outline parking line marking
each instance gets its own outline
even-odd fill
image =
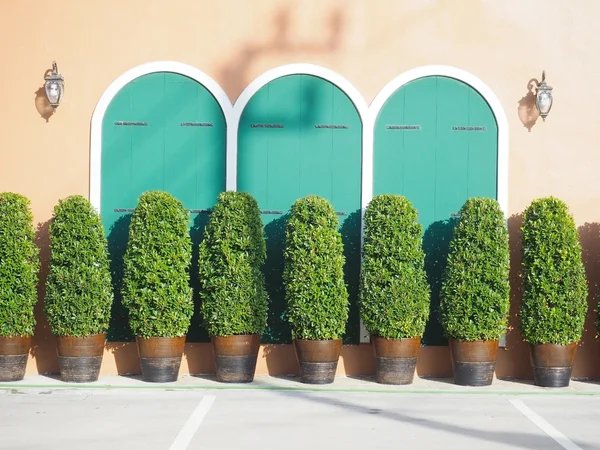
[[[193,437],[215,400],[217,396],[211,395],[206,395],[201,400],[179,433],[170,447],[169,450],[186,450]]]
[[[583,450],[575,444],[531,409],[525,405],[523,401],[516,399],[509,399],[510,403],[531,421],[535,424],[566,450]]]

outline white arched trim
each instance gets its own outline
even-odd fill
[[[228,129],[228,161],[227,172],[228,190],[237,190],[237,134],[242,113],[254,94],[271,81],[284,76],[299,74],[311,75],[329,81],[343,91],[353,103],[360,117],[362,124],[362,172],[363,176],[361,198],[363,211],[366,205],[364,197],[364,179],[365,167],[372,163],[366,159],[365,146],[371,145],[373,135],[367,119],[369,112],[367,104],[358,90],[346,79],[334,71],[313,64],[291,64],[272,69],[259,76],[246,87],[234,104],[231,125]]]
[[[416,68],[408,71],[396,77],[383,88],[371,103],[369,110],[369,123],[365,124],[365,128],[373,130],[378,116],[386,101],[400,88],[411,81],[428,76],[443,76],[456,79],[469,85],[481,94],[489,105],[496,119],[498,130],[498,154],[497,177],[497,199],[506,217],[508,218],[508,153],[509,131],[507,117],[499,100],[492,90],[482,81],[473,74],[453,67],[440,65],[431,65]],[[369,200],[372,198],[373,172],[371,165],[367,174],[363,176],[365,185],[372,187],[366,196]],[[373,141],[370,145],[364,146],[363,151],[370,153],[364,157],[368,160],[373,162]]]
[[[218,83],[205,73],[191,66],[179,62],[169,61],[157,61],[140,65],[129,70],[113,81],[103,94],[94,111],[91,122],[90,153],[90,189],[89,194],[91,203],[100,213],[101,197],[101,181],[102,125],[105,113],[111,102],[121,89],[134,80],[144,75],[159,72],[169,72],[183,75],[195,80],[206,88],[215,98],[223,111],[227,130],[229,130],[232,107],[231,101]]]

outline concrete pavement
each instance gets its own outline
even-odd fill
[[[412,386],[380,386],[369,380],[339,378],[330,386],[305,386],[292,379],[260,377],[251,385],[222,385],[208,378],[184,376],[176,383],[161,385],[143,383],[138,378],[107,377],[87,386],[72,386],[48,377],[34,376],[20,382],[0,385],[0,449],[15,450],[41,448],[50,450],[111,449],[177,450],[196,449],[234,450],[245,449],[277,450],[286,449],[440,449],[600,449],[600,385],[590,382],[573,382],[569,388],[549,389],[534,387],[530,383],[496,380],[490,388],[468,388],[455,386],[450,380],[416,380]]]

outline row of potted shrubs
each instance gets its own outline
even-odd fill
[[[194,308],[189,280],[192,246],[188,228],[189,214],[180,201],[164,191],[142,193],[131,220],[125,256],[122,295],[137,342],[144,380],[164,382],[177,380],[186,335]],[[267,255],[258,202],[245,192],[223,192],[212,211],[199,249],[200,309],[214,348],[217,381],[252,382],[261,338],[267,322],[268,300],[262,268]],[[366,209],[359,306],[375,352],[378,383],[411,384],[429,311],[430,291],[424,266],[421,229],[414,206],[401,195],[377,195]],[[496,200],[472,197],[462,206],[453,236],[441,290],[440,317],[450,344],[455,383],[463,385],[489,385],[493,378],[499,338],[507,331],[509,307],[509,245],[505,218]],[[520,314],[521,332],[530,345],[535,384],[546,386],[568,386],[577,343],[581,337],[587,306],[587,285],[576,226],[564,202],[550,196],[533,202],[524,213],[522,228],[523,299]],[[98,377],[113,298],[106,238],[100,217],[87,199],[73,195],[56,205],[50,227],[50,266],[43,308],[55,337],[62,379],[75,382],[95,381]],[[331,383],[334,378],[348,315],[348,294],[343,275],[344,257],[337,215],[328,200],[310,195],[294,202],[286,225],[283,276],[288,314],[303,383]],[[34,311],[39,263],[28,199],[16,193],[0,193],[0,381],[22,380],[35,324]]]

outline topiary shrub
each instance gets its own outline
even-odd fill
[[[344,261],[342,237],[338,231],[338,218],[331,204],[323,198],[316,196],[309,196],[298,200],[293,204],[286,227],[286,246],[284,252],[284,271],[283,276],[289,320],[293,328],[292,332],[294,339],[324,340],[341,338],[344,332],[348,316],[348,294],[344,279],[343,269]]]
[[[508,233],[503,212],[495,199],[485,198],[473,198],[466,201],[460,211],[460,216],[452,237],[445,276],[442,283],[440,305],[441,321],[448,337],[463,341],[496,340],[507,330],[509,307],[509,272],[510,262]]]
[[[241,192],[223,192],[218,196],[218,201],[211,214],[199,250],[199,269],[201,309],[208,332],[213,336],[225,336],[251,334],[262,334],[266,326],[267,316],[267,295],[262,267],[266,258],[266,247],[263,232],[263,226],[257,201],[249,194]]]
[[[575,223],[565,202],[553,197],[535,199],[524,212],[522,227],[522,261],[524,285],[520,316],[521,327],[524,338],[529,344],[570,344],[580,340],[587,310],[587,297],[588,291],[585,270],[582,260],[581,248]]]
[[[107,241],[100,217],[89,201],[82,196],[74,195],[60,201],[54,209],[53,218],[49,226],[50,240],[50,268],[46,284],[45,311],[50,326],[54,335],[59,336],[84,337],[106,333],[108,329],[113,298],[112,285],[108,256]]]
[[[188,228],[189,214],[181,202],[168,193],[160,191],[149,191],[141,195],[131,218],[128,243],[124,258],[123,303],[128,310],[130,326],[135,335],[143,338],[160,337],[174,338],[184,336],[188,329],[193,309],[192,290],[189,284],[189,270],[192,247]]]
[[[36,323],[34,315],[34,308],[37,301],[37,288],[39,265],[39,250],[35,243],[35,231],[33,225],[33,217],[30,210],[30,201],[25,197],[19,194],[6,192],[0,194],[0,336],[7,337],[29,337],[33,335]]]
[[[421,243],[422,227],[417,221],[417,211],[404,196],[385,194],[375,196],[367,207],[364,220],[365,226],[359,300],[361,316],[365,326],[372,335],[396,339],[422,337],[429,313],[430,292],[424,265],[424,254]]]

